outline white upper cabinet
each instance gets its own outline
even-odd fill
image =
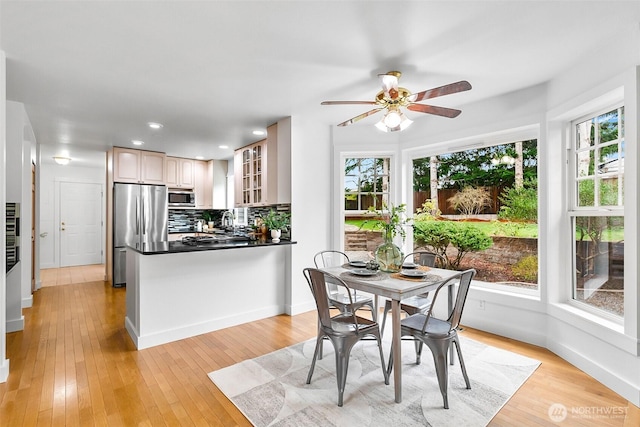
[[[195,160],[190,159],[167,156],[165,162],[165,183],[170,188],[174,188],[193,189],[195,185]]]
[[[165,154],[163,153],[131,149],[117,147],[113,147],[113,182],[157,184],[160,185],[164,184],[164,178]]]

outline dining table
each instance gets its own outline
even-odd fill
[[[400,306],[401,300],[417,295],[434,291],[445,281],[460,273],[457,271],[427,267],[419,267],[424,274],[412,273],[408,271],[392,273],[359,268],[347,264],[340,266],[328,267],[320,269],[341,278],[350,288],[375,295],[375,301],[374,306],[378,309],[378,298],[383,296],[392,300],[392,347],[393,357],[395,361],[393,370],[395,402],[400,403],[402,399],[401,327]],[[449,311],[452,305],[454,286],[448,286]]]

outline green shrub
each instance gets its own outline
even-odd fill
[[[538,260],[537,256],[533,255],[529,255],[522,258],[512,267],[512,271],[513,275],[524,281],[531,283],[537,283],[538,267]]]
[[[446,268],[457,270],[463,258],[467,253],[485,250],[491,246],[493,242],[490,236],[483,231],[468,224],[449,221],[419,221],[414,223],[414,240],[418,245],[430,247],[435,252],[443,256],[446,261]],[[451,257],[447,254],[447,250],[450,245],[457,249],[455,257]]]
[[[538,196],[537,187],[537,180],[532,178],[525,181],[522,187],[518,188],[514,186],[507,189],[499,196],[502,205],[498,214],[498,218],[514,221],[537,221],[537,200]]]

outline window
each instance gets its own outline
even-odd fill
[[[344,207],[347,214],[366,211],[371,207],[375,209],[380,209],[385,204],[389,203],[389,180],[390,158],[347,158],[345,161],[345,201]]]
[[[624,312],[624,196],[623,192],[625,147],[624,134],[624,108],[619,106],[605,112],[573,122],[574,135],[571,154],[572,168],[571,180],[572,196],[569,213],[572,224],[573,241],[572,248],[574,267],[572,298],[576,301],[617,316],[623,316]]]
[[[477,272],[475,280],[493,284],[517,292],[533,292],[538,290],[538,235],[537,140],[525,140],[456,152],[443,153],[433,157],[413,159],[413,207],[420,210],[414,214],[414,249],[426,249],[437,252],[447,257],[448,267],[458,269],[475,268]]]

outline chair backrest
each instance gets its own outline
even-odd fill
[[[331,328],[331,318],[330,314],[327,287],[330,286],[343,286],[346,290],[346,294],[351,298],[348,285],[338,277],[314,268],[304,268],[303,273],[308,283],[315,300],[319,318],[321,325],[325,328]],[[356,316],[352,313],[353,323],[357,324]]]
[[[318,253],[314,256],[314,263],[317,268],[322,268],[340,266],[350,261],[348,256],[344,253],[340,251],[332,250],[325,250]]]
[[[446,319],[451,325],[450,330],[458,328],[467,296],[472,280],[476,273],[476,269],[470,269],[459,273],[448,279],[437,288],[434,295],[432,304],[427,314],[423,328],[423,333],[426,328],[437,298],[441,290],[450,286],[454,286],[454,282],[459,281],[457,293],[451,309]]]
[[[410,261],[422,266],[432,267],[436,267],[436,261],[440,261],[441,257],[439,254],[433,252],[425,251],[416,251],[405,256],[403,263]]]

